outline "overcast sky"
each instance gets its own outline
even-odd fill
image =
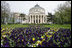
[[[62,4],[66,1],[7,1],[5,2],[9,3],[11,11],[11,12],[15,12],[24,13],[27,15],[29,14],[29,9],[33,7],[37,4],[43,8],[45,9],[45,14],[49,13],[47,12],[52,12],[50,13],[54,14],[54,10],[56,9],[59,4]]]

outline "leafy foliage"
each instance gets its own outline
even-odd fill
[[[56,10],[54,17],[55,15],[54,19],[54,22],[58,24],[70,24],[71,22],[71,6],[70,2],[65,2],[64,4],[60,4],[57,9],[57,12]]]

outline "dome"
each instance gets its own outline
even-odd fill
[[[40,7],[37,3],[35,6],[36,7]]]
[[[29,13],[45,13],[45,12],[44,8],[40,7],[37,3],[34,7],[29,10]]]

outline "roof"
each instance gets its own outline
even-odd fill
[[[36,7],[40,7],[37,3],[35,6]]]
[[[39,8],[44,10],[44,8],[40,7],[37,3],[35,6],[30,9],[30,10],[38,8],[37,9]]]

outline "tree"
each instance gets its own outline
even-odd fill
[[[53,17],[52,13],[48,13],[47,18],[47,22],[53,22]]]
[[[54,15],[55,15],[54,21],[55,19],[55,23],[60,24],[70,24],[71,22],[71,2],[69,1],[65,2],[64,4],[60,4],[57,9],[57,10]]]
[[[12,21],[14,25],[15,22],[15,15],[13,13]]]
[[[8,19],[10,11],[9,4],[4,1],[1,1],[1,23],[4,23],[2,24],[7,23],[8,23]]]

